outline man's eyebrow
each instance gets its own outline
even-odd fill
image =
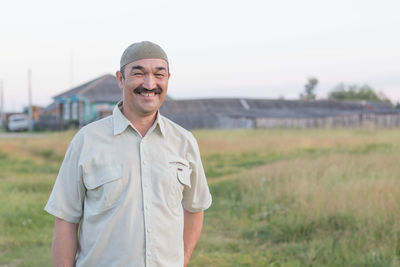
[[[131,67],[131,71],[138,70],[143,71],[144,73],[145,69],[143,66],[139,65],[135,65]],[[159,67],[154,68],[157,70],[155,71],[167,71],[166,67],[159,66]]]
[[[157,72],[158,71],[162,71],[162,70],[166,71],[167,69],[164,67],[156,67]]]
[[[131,71],[135,70],[139,70],[143,71],[146,69],[142,66],[138,65],[135,65],[131,67]]]

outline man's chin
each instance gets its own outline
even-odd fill
[[[163,100],[159,95],[149,98],[143,97],[139,95],[134,99],[124,100],[124,105],[126,102],[126,104],[131,111],[131,112],[135,113],[140,116],[150,116],[156,113],[162,104]]]
[[[153,105],[149,106],[147,105],[143,106],[144,105],[140,106],[139,111],[142,114],[140,115],[149,116],[153,115],[158,111],[159,107],[158,105]]]

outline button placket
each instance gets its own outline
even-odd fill
[[[149,194],[150,194],[148,190],[149,186],[149,178],[150,180],[149,173],[150,173],[148,161],[146,160],[145,145],[146,141],[142,139],[140,146],[141,168],[141,179],[142,183],[143,201],[144,211],[143,209],[144,217],[145,233],[146,263],[147,267],[150,265],[151,257],[151,226],[149,210],[150,210],[149,205],[150,205],[149,200]]]

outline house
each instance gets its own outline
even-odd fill
[[[122,99],[122,91],[119,87],[115,76],[107,74],[80,85],[54,97],[57,120],[67,124],[72,123],[81,126],[93,121],[111,114],[116,103]],[[51,110],[49,105],[49,113]]]

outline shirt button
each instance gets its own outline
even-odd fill
[[[146,165],[146,161],[142,160],[144,161],[142,161],[143,165]]]

